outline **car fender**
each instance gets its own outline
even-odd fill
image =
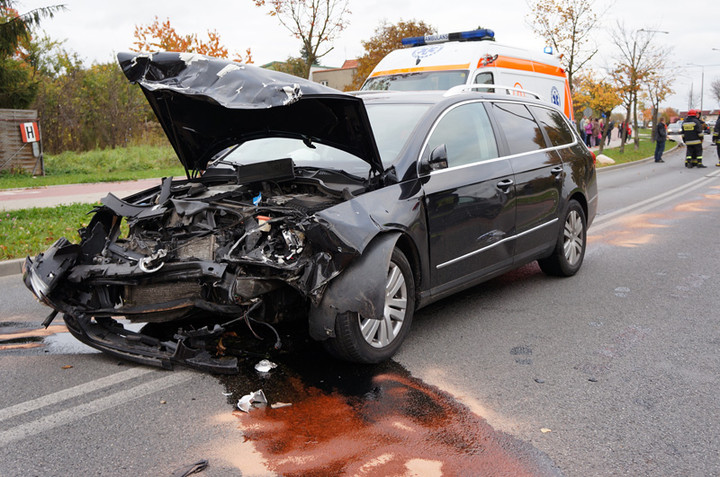
[[[324,340],[335,336],[335,320],[337,315],[350,312],[355,312],[366,318],[382,319],[383,315],[385,302],[385,285],[387,272],[393,251],[401,232],[391,232],[379,235],[370,243],[359,258],[351,263],[342,273],[330,282],[319,304],[311,307],[309,314],[309,335],[316,340]]]

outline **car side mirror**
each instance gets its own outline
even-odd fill
[[[448,160],[447,149],[445,144],[441,144],[436,147],[432,150],[428,159],[422,161],[421,168],[423,172],[428,172],[436,170],[444,169],[448,168]]]

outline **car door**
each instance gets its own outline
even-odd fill
[[[513,231],[515,216],[515,189],[512,170],[508,161],[499,157],[496,139],[483,102],[464,103],[451,107],[441,115],[429,133],[422,155],[426,161],[432,151],[444,145],[447,152],[447,167],[429,172],[421,170],[429,235],[431,295],[441,294],[457,286],[507,267],[512,264],[513,248],[512,240],[508,240]]]
[[[533,115],[525,104],[518,102],[494,101],[491,106],[492,114],[504,139],[503,147],[508,157],[515,175],[516,189],[516,217],[515,262],[520,263],[536,257],[556,241],[558,230],[558,219],[564,174],[561,157],[555,148],[551,147],[540,123],[551,121],[550,110],[540,107],[532,109],[538,114],[538,119]]]

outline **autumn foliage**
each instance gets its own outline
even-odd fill
[[[349,90],[359,90],[365,80],[382,58],[392,51],[403,47],[401,42],[402,38],[420,36],[436,33],[435,28],[421,21],[411,20],[409,21],[400,21],[396,24],[391,24],[383,23],[375,29],[375,34],[370,40],[361,42],[366,52],[363,56],[358,59],[358,67]]]
[[[135,26],[133,51],[159,51],[192,52],[220,58],[229,58],[228,49],[222,43],[219,33],[214,30],[207,31],[207,40],[200,39],[196,33],[180,35],[171,24],[169,18],[162,22],[156,16],[153,23],[146,25]],[[247,48],[244,56],[234,52],[233,60],[245,63],[252,63],[251,48]]]

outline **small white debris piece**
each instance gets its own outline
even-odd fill
[[[277,367],[277,364],[265,359],[263,359],[255,365],[256,372],[257,371],[262,373],[266,373],[273,369]]]
[[[299,100],[302,95],[302,92],[298,84],[294,84],[291,86],[284,86],[282,89],[285,94],[288,97],[284,100],[283,105],[287,105],[295,102]]]
[[[252,393],[242,396],[238,402],[237,407],[242,411],[248,413],[253,403],[267,404],[267,400],[262,390],[259,390]]]
[[[217,74],[217,76],[222,78],[224,76],[228,73],[232,71],[234,71],[242,69],[239,65],[233,64],[228,64],[220,70]]]
[[[292,406],[292,403],[277,402],[270,405],[271,409],[275,409]]]
[[[196,61],[206,60],[206,58],[202,55],[197,53],[181,52],[180,51],[179,56],[180,60],[182,61],[187,65],[189,65]]]
[[[542,433],[548,433],[552,432],[552,430],[548,428],[542,428],[540,429]]]

